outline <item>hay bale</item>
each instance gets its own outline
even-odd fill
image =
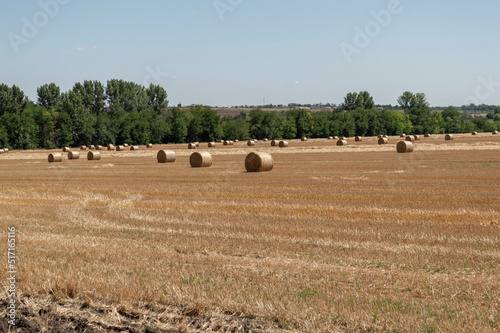
[[[222,140],[218,141],[222,144],[224,144],[224,140]]]
[[[4,149],[0,149],[0,154],[4,154],[5,152],[5,150]]]
[[[414,136],[410,135],[408,135],[407,137],[406,135],[405,141],[413,142],[415,140]]]
[[[387,138],[382,137],[378,139],[378,144],[380,145],[384,144],[388,144],[389,142]]]
[[[256,172],[271,171],[273,168],[273,159],[271,155],[267,153],[261,152],[251,152],[246,156],[245,163],[245,167],[248,172]]]
[[[272,147],[277,146],[279,145],[279,141],[277,140],[272,140],[271,142],[271,146],[274,146]]]
[[[94,150],[95,149],[95,145],[91,145],[90,144],[89,149]]]
[[[264,137],[263,142],[268,142],[268,140],[269,139],[265,138]]]
[[[149,143],[146,145],[146,148],[153,148],[153,144]]]
[[[101,160],[101,153],[96,151],[95,152],[91,151],[90,150],[87,154],[87,159],[90,160]]]
[[[420,140],[420,136],[418,135],[413,135],[415,141],[416,141]]]
[[[139,146],[132,146],[131,145],[130,150],[135,151],[139,150]]]
[[[255,141],[251,140],[248,140],[247,142],[247,146],[255,146]]]
[[[199,147],[199,142],[194,142],[194,144],[197,146],[195,147]]]
[[[9,148],[3,148],[4,152],[7,153],[9,152]]]
[[[401,138],[406,137],[406,134],[405,133],[401,133],[400,136]]]
[[[159,152],[158,150],[157,157],[158,163],[171,163],[175,162],[176,158],[175,152],[174,151],[160,150]]]
[[[453,140],[454,139],[453,134],[446,134],[445,136],[445,140]]]
[[[208,145],[208,147],[216,147],[216,143],[214,142],[209,142]]]
[[[79,159],[79,152],[74,151],[70,151],[69,153],[68,151],[68,159],[70,160]]]
[[[492,132],[493,135],[497,135],[499,132],[500,131],[496,131],[496,130]]]
[[[49,163],[58,162],[62,162],[62,155],[59,153],[52,153],[48,155],[48,161]]]
[[[224,140],[223,143],[224,147],[225,146],[229,145],[229,140]]]
[[[289,145],[287,141],[279,141],[279,147],[281,148],[288,147]]]
[[[212,157],[210,153],[202,151],[203,152],[196,152],[190,155],[190,163],[191,167],[210,167],[212,164]]]
[[[103,148],[104,147],[100,145],[96,145],[95,148],[97,150],[102,150]]]
[[[335,139],[334,138],[333,136],[330,136],[326,139],[331,140]]]
[[[334,141],[335,140],[338,140],[340,138],[337,136],[333,136]]]
[[[234,140],[235,144],[236,143],[240,141],[237,139]]]
[[[425,133],[424,136],[426,138],[430,137],[431,135],[429,133]]]
[[[398,154],[399,153],[409,153],[413,152],[413,143],[410,141],[399,141],[396,146]]]
[[[113,144],[109,144],[108,143],[107,148],[108,151],[115,150],[115,148]]]
[[[303,137],[302,136],[301,141],[305,142],[303,141],[307,141],[307,137]]]
[[[340,137],[339,136],[339,140],[346,140],[348,139],[344,136]]]
[[[477,132],[475,131],[470,134],[474,135],[477,135]]]
[[[339,139],[336,144],[338,146],[343,146],[347,145],[347,141],[345,140]]]
[[[196,149],[197,145],[196,147],[196,143],[189,143],[188,145],[188,149]]]
[[[116,151],[124,151],[125,149],[126,148],[122,145],[120,145],[116,147]]]
[[[126,148],[130,146],[129,145],[128,143],[123,143],[122,146]]]
[[[378,135],[377,139],[378,137],[378,139],[383,138],[383,135]]]
[[[81,145],[80,148],[80,150],[87,150],[88,149],[86,145]]]
[[[362,141],[362,137],[360,136],[356,136],[355,139],[355,141],[359,141],[357,142]]]
[[[70,148],[68,147],[63,147],[62,151],[65,152],[69,152],[70,150]]]

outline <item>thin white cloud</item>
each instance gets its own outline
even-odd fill
[[[115,69],[119,69],[117,70],[122,69],[125,67],[121,65],[117,65],[116,64]]]
[[[295,86],[296,85],[300,85],[301,84],[300,81],[294,81]]]
[[[171,75],[171,79],[176,79],[179,77],[177,75],[173,75],[172,77]]]
[[[94,50],[99,49],[99,47],[95,45],[94,46],[88,47],[77,47],[75,50],[79,52],[85,51],[88,50]]]

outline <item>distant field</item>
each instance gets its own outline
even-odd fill
[[[49,327],[69,328],[76,331],[97,331],[164,332],[168,329],[184,332],[272,332],[498,332],[500,322],[500,134],[456,135],[454,141],[445,141],[443,134],[417,140],[412,154],[396,154],[395,145],[399,138],[389,137],[389,145],[377,145],[377,138],[366,138],[360,143],[349,137],[346,147],[337,147],[334,140],[289,141],[290,147],[281,149],[260,141],[255,147],[247,147],[245,142],[211,148],[202,142],[197,150],[211,151],[214,161],[211,168],[190,168],[187,145],[163,145],[137,151],[102,151],[102,161],[68,160],[65,152],[62,163],[47,163],[47,154],[54,151],[13,151],[0,156],[0,193],[2,237],[1,253],[6,253],[7,227],[14,225],[18,229],[20,316],[26,330],[36,332]],[[265,173],[245,173],[244,158],[252,150],[272,153],[275,169]],[[159,165],[155,156],[159,149],[175,150],[177,162]],[[0,271],[1,288],[6,289],[6,271]],[[5,320],[0,326],[0,331],[7,329]]]

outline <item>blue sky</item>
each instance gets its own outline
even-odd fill
[[[397,97],[406,90],[425,93],[431,105],[461,105],[467,102],[500,104],[500,19],[500,2],[489,0],[382,0],[337,1],[303,0],[157,0],[136,1],[124,0],[94,1],[67,0],[13,1],[2,0],[0,6],[0,82],[19,85],[32,100],[36,100],[36,87],[53,81],[64,91],[70,90],[74,83],[89,79],[103,82],[115,78],[138,82],[159,84],[167,90],[170,104],[201,104],[224,106],[247,104],[271,103],[275,104],[328,102],[341,103],[347,92],[368,90],[377,104],[396,104]]]

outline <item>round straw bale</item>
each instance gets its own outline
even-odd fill
[[[384,144],[388,144],[388,139],[383,137],[382,137],[378,139],[378,144],[380,145]]]
[[[4,152],[7,153],[9,152],[9,148],[3,148]]]
[[[334,141],[335,140],[338,140],[340,138],[337,136],[333,136]]]
[[[477,135],[477,132],[475,131],[470,134],[474,135]]]
[[[95,152],[93,151],[89,151],[87,154],[87,159],[90,160],[101,160],[101,153],[96,151]]]
[[[388,138],[388,136],[386,135],[381,136],[384,138]]]
[[[234,140],[235,144],[236,143],[240,141],[237,139]]]
[[[234,141],[231,140],[227,143],[230,145],[234,145]]]
[[[216,143],[214,142],[209,142],[208,145],[208,147],[216,147]]]
[[[124,151],[125,149],[126,148],[122,145],[120,145],[116,147],[116,151]]]
[[[301,141],[307,141],[307,137],[301,137]]]
[[[264,142],[268,142],[268,139],[266,138],[263,139]]]
[[[220,140],[219,142],[223,144],[224,144],[224,140]]]
[[[409,153],[413,152],[413,143],[410,141],[399,141],[396,146],[398,154],[399,153]]]
[[[406,135],[405,141],[413,142],[415,140],[414,136],[410,135],[408,135],[407,137]]]
[[[5,152],[5,150],[4,149],[0,149],[0,154],[4,154]]]
[[[188,149],[196,149],[196,144],[194,143],[189,143],[188,145]]]
[[[362,137],[360,136],[356,136],[355,139],[355,141],[362,141]]]
[[[127,148],[128,146],[129,148],[129,144],[127,143],[123,143],[122,146]]]
[[[94,150],[95,149],[95,145],[90,145],[89,148],[90,149]]]
[[[347,145],[347,141],[345,140],[339,139],[336,144],[338,146],[342,146]]]
[[[255,141],[251,140],[248,140],[247,142],[247,146],[255,146]]]
[[[246,156],[245,163],[245,167],[248,172],[256,172],[271,171],[273,168],[273,159],[271,155],[267,153],[261,152],[251,152]]]
[[[96,145],[95,149],[98,150],[102,150],[103,148],[104,147],[100,145]]]
[[[288,145],[289,145],[287,141],[280,141],[279,143],[279,147],[281,148],[288,147]]]
[[[190,163],[191,167],[210,167],[212,164],[212,157],[210,153],[202,151],[203,152],[196,152],[190,155]]]
[[[68,147],[63,147],[62,151],[65,152],[69,152],[70,150],[70,148]]]
[[[115,150],[115,148],[113,144],[108,144],[107,146],[107,150]]]
[[[80,148],[80,150],[87,150],[87,146],[85,145],[81,145]]]
[[[224,140],[223,143],[224,146],[229,145],[229,140]]]
[[[424,136],[425,137],[427,138],[431,136],[430,135],[429,133],[425,133]]]
[[[496,135],[500,132],[496,130],[491,133],[494,135]]]
[[[199,147],[199,142],[194,142],[194,144],[197,146],[195,147]]]
[[[415,141],[416,141],[420,140],[420,136],[418,135],[413,135]]]
[[[130,150],[136,151],[137,150],[139,150],[139,146],[132,146],[131,145]]]
[[[333,140],[333,136],[330,136],[326,139],[330,140]]]
[[[279,145],[279,141],[277,140],[272,140],[271,142],[271,146],[278,146]]]
[[[149,143],[146,145],[146,148],[153,148],[153,144]]]
[[[79,159],[79,152],[74,151],[70,151],[69,153],[68,151],[68,159],[72,160],[77,159]]]
[[[49,163],[58,162],[62,162],[62,155],[59,153],[52,153],[48,155],[48,161]]]
[[[378,137],[378,139],[383,138],[383,135],[378,135],[377,139]]]
[[[340,137],[339,136],[339,140],[346,140],[348,139],[344,136]]]
[[[159,152],[158,150],[157,157],[158,163],[170,163],[175,162],[176,158],[175,152],[174,151],[160,150]]]
[[[405,133],[401,133],[400,136],[402,138],[406,136],[406,134]]]
[[[453,140],[454,139],[453,134],[446,134],[445,139],[446,140]]]

